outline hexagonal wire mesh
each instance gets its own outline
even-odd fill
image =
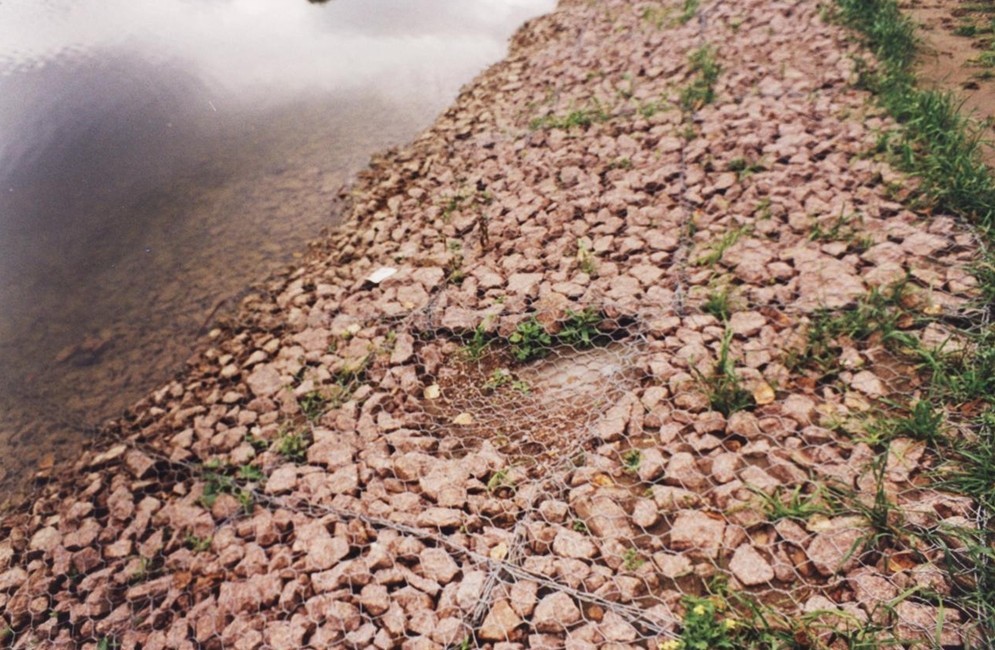
[[[976,613],[957,596],[972,589],[972,558],[963,531],[979,530],[973,502],[937,488],[930,472],[945,460],[928,431],[971,437],[959,414],[916,407],[928,389],[910,347],[950,353],[971,343],[954,325],[971,319],[976,283],[967,269],[980,245],[966,227],[939,216],[925,222],[893,200],[899,178],[885,164],[861,157],[887,124],[847,82],[853,69],[843,33],[820,20],[814,3],[599,4],[569,3],[520,32],[510,59],[482,76],[426,137],[380,161],[356,186],[349,220],[291,274],[259,291],[184,377],[148,398],[68,475],[47,485],[33,504],[3,521],[9,537],[0,544],[0,608],[12,647],[235,648],[677,647],[704,639],[712,647],[850,647],[856,643],[962,646],[980,638]],[[400,266],[387,279],[368,280],[376,259]],[[548,89],[547,105],[531,125],[536,89]]]

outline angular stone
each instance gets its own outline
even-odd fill
[[[687,489],[698,490],[708,485],[708,479],[700,470],[697,465],[697,459],[693,454],[686,452],[678,452],[672,456],[667,466],[664,480],[668,485],[677,486]]]
[[[726,433],[742,436],[748,440],[752,440],[758,437],[762,434],[756,416],[746,411],[739,411],[729,416],[726,428]]]
[[[693,570],[693,566],[690,560],[686,556],[660,552],[653,555],[653,560],[661,574],[665,577],[672,579],[690,574]]]
[[[419,558],[420,562],[419,567],[421,575],[442,585],[448,584],[459,571],[459,567],[448,552],[440,548],[427,548],[420,553]]]
[[[854,274],[852,268],[836,259],[823,256],[821,259],[802,265],[798,280],[799,298],[796,305],[801,308],[821,308],[834,309],[844,307],[865,294],[867,290],[861,278]]]
[[[531,615],[534,610],[537,600],[537,596],[539,585],[535,582],[527,580],[521,580],[514,583],[511,588],[511,604],[516,613],[523,617]]]
[[[855,374],[851,380],[850,385],[853,388],[870,397],[875,398],[883,397],[887,392],[885,387],[881,380],[873,373],[869,371],[862,371]]]
[[[787,397],[782,405],[782,412],[788,417],[799,423],[800,425],[805,426],[812,424],[815,413],[815,402],[806,396],[793,394]]]
[[[659,449],[655,447],[650,447],[642,450],[639,465],[636,470],[639,479],[644,482],[651,482],[663,475],[665,464],[665,460],[663,455]]]
[[[350,494],[357,490],[359,486],[358,466],[353,464],[342,467],[338,469],[328,476],[325,485],[332,494]]]
[[[561,632],[580,621],[582,616],[580,610],[571,597],[562,592],[554,592],[541,599],[536,607],[532,621],[535,629],[541,632]]]
[[[256,367],[246,380],[251,391],[258,397],[268,397],[273,395],[283,388],[283,380],[278,370],[271,364],[265,364]]]
[[[506,289],[509,294],[518,294],[533,297],[537,294],[537,289],[538,285],[543,279],[543,274],[539,273],[515,273],[510,276]]]
[[[561,557],[581,559],[588,559],[594,557],[597,551],[596,547],[590,538],[578,532],[564,528],[560,528],[553,541],[552,547],[554,552]]]
[[[777,521],[773,526],[782,539],[798,546],[802,547],[807,543],[811,536],[804,528],[790,519],[782,518]]]
[[[738,454],[732,452],[720,453],[712,459],[711,477],[719,483],[728,483],[736,478],[736,473],[741,464],[741,460]]]
[[[753,586],[767,583],[774,579],[774,570],[768,562],[752,545],[745,544],[738,547],[730,560],[729,569],[738,580],[745,586]]]
[[[750,311],[745,312],[736,312],[732,314],[729,319],[728,325],[731,331],[738,336],[749,337],[758,333],[767,322],[765,317],[758,312]]]
[[[644,530],[656,524],[659,518],[659,511],[655,503],[648,499],[638,499],[633,507],[632,522]]]
[[[598,494],[590,498],[585,497],[577,500],[573,505],[576,512],[584,521],[591,532],[602,538],[629,538],[636,534],[630,523],[627,513],[610,496]]]
[[[392,366],[398,366],[408,362],[414,354],[414,338],[410,333],[402,332],[395,339],[393,348],[391,352],[390,362]]]
[[[924,646],[935,647],[961,647],[964,642],[960,624],[963,618],[960,612],[955,609],[947,607],[942,609],[927,605],[904,600],[895,606],[896,637],[912,643],[911,648],[919,645],[915,641],[924,641]],[[938,623],[942,618],[943,624],[941,628]],[[935,637],[939,628],[939,639]]]
[[[825,576],[830,576],[854,564],[859,550],[856,545],[868,534],[866,528],[852,523],[840,521],[832,528],[819,533],[813,538],[806,550],[808,556],[813,565],[819,573]]]
[[[138,479],[146,478],[151,472],[155,465],[155,461],[142,452],[132,449],[125,454],[124,461],[124,465],[133,476]]]
[[[695,507],[701,504],[702,500],[701,496],[694,492],[679,487],[659,485],[654,485],[651,489],[653,499],[659,509],[663,512],[672,512],[678,510]]]
[[[678,513],[670,532],[670,545],[674,550],[687,551],[706,558],[716,558],[720,549],[725,528],[725,523],[721,520],[710,517],[704,513],[692,510],[685,510]]]
[[[852,572],[846,576],[847,581],[854,593],[856,601],[863,606],[869,612],[877,609],[880,604],[894,599],[899,593],[898,588],[888,579],[871,568],[863,567]]]
[[[714,411],[707,411],[698,415],[693,422],[693,426],[696,432],[700,434],[719,433],[723,432],[726,427],[726,419],[720,412]]]
[[[0,592],[15,590],[27,581],[28,574],[22,567],[14,567],[0,575]]]
[[[307,546],[306,567],[312,571],[322,571],[332,567],[349,553],[349,544],[345,539],[338,537],[327,537],[314,540]]]
[[[605,639],[610,642],[631,642],[636,640],[640,636],[635,627],[615,612],[609,610],[605,614],[603,619],[598,626],[598,630]]]
[[[121,521],[129,519],[134,514],[134,498],[130,491],[122,486],[115,490],[108,498],[107,504],[109,512],[112,518]]]
[[[753,489],[762,491],[768,494],[772,494],[781,486],[781,482],[759,467],[755,465],[749,465],[740,472],[740,478],[744,484]]]
[[[945,238],[925,232],[919,231],[908,236],[903,240],[901,245],[903,249],[918,256],[925,257],[929,257],[951,245]]]
[[[40,529],[32,536],[28,546],[30,550],[37,551],[50,552],[61,544],[62,537],[58,530],[53,527],[46,527]]]
[[[265,485],[265,492],[269,494],[282,494],[290,492],[296,487],[298,479],[298,470],[296,466],[292,465],[285,465],[276,469],[269,477]]]
[[[466,503],[467,482],[469,478],[469,471],[463,462],[440,462],[436,461],[427,474],[419,480],[419,485],[426,496],[435,501],[438,505],[448,507],[461,507]]]
[[[390,605],[390,599],[388,589],[385,585],[371,584],[364,585],[359,596],[359,602],[365,610],[375,617],[387,611]]]
[[[522,624],[522,620],[506,600],[499,600],[493,606],[481,625],[478,634],[483,641],[510,641],[516,627]]]
[[[437,507],[432,507],[426,509],[419,514],[416,521],[419,526],[433,527],[438,528],[457,527],[463,522],[463,512],[457,509]]]

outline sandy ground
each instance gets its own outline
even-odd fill
[[[982,58],[985,53],[995,53],[995,6],[987,2],[965,3],[954,0],[910,0],[900,4],[920,26],[919,36],[923,42],[922,53],[918,73],[923,83],[953,92],[964,99],[963,109],[984,125],[984,138],[988,140],[995,138],[995,54],[985,63]],[[995,148],[985,147],[985,159],[990,165],[995,163]],[[978,33],[964,32],[965,26],[973,26]]]
[[[564,1],[556,13],[523,26],[508,57],[467,86],[453,107],[412,144],[379,156],[346,195],[343,227],[313,246],[297,268],[248,298],[183,377],[150,395],[69,470],[55,471],[30,505],[4,519],[0,547],[0,611],[13,647],[232,648],[656,648],[679,634],[691,602],[719,584],[773,613],[808,622],[799,644],[845,649],[858,628],[902,637],[912,647],[958,647],[973,636],[974,619],[952,599],[970,576],[951,578],[942,551],[917,537],[880,534],[867,510],[881,502],[907,525],[934,532],[973,526],[973,503],[933,488],[926,473],[941,460],[909,437],[868,444],[863,416],[912,397],[920,386],[910,366],[878,338],[825,340],[836,369],[827,374],[803,362],[808,331],[826,310],[844,309],[907,278],[899,303],[906,314],[957,316],[970,308],[976,282],[965,269],[977,250],[972,232],[941,214],[925,220],[898,202],[913,183],[866,154],[889,123],[852,84],[854,40],[821,18],[817,2],[705,2],[683,22],[681,4],[615,0],[602,3]],[[956,345],[940,319],[908,318],[898,325],[930,346]],[[527,362],[514,357],[529,327],[545,356]],[[586,309],[592,345],[576,333]],[[716,626],[745,615],[733,609],[718,615]]]

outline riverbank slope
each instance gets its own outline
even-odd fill
[[[948,322],[969,316],[978,287],[968,268],[978,252],[976,235],[950,217],[917,215],[900,203],[916,185],[871,154],[890,122],[855,85],[857,46],[811,2],[616,2],[567,2],[517,33],[509,57],[468,85],[452,108],[415,142],[376,159],[343,199],[344,224],[312,247],[297,268],[259,288],[184,375],[144,400],[69,472],[52,480],[26,511],[6,518],[0,550],[0,606],[11,644],[124,648],[475,647],[677,647],[677,635],[747,644],[780,635],[835,648],[867,636],[958,646],[975,638],[973,613],[953,599],[965,586],[952,578],[942,531],[973,529],[973,502],[935,487],[931,471],[942,460],[906,429],[878,435],[862,425],[882,410],[899,419],[923,386],[914,365],[891,341],[949,350],[962,343]],[[899,519],[935,537],[907,536],[891,523]]]

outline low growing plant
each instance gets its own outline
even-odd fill
[[[692,52],[690,56],[690,63],[691,71],[694,76],[693,80],[682,90],[680,98],[680,106],[687,112],[692,112],[714,101],[715,97],[714,87],[721,69],[715,58],[714,52],[711,46],[705,45]]]
[[[548,353],[552,343],[552,338],[542,325],[533,316],[519,324],[516,329],[508,338],[512,353],[517,360],[523,362],[543,357]]]
[[[567,309],[567,319],[557,336],[558,340],[564,344],[580,348],[587,348],[593,346],[599,334],[598,325],[602,319],[601,312],[591,308],[586,308],[579,312]]]

